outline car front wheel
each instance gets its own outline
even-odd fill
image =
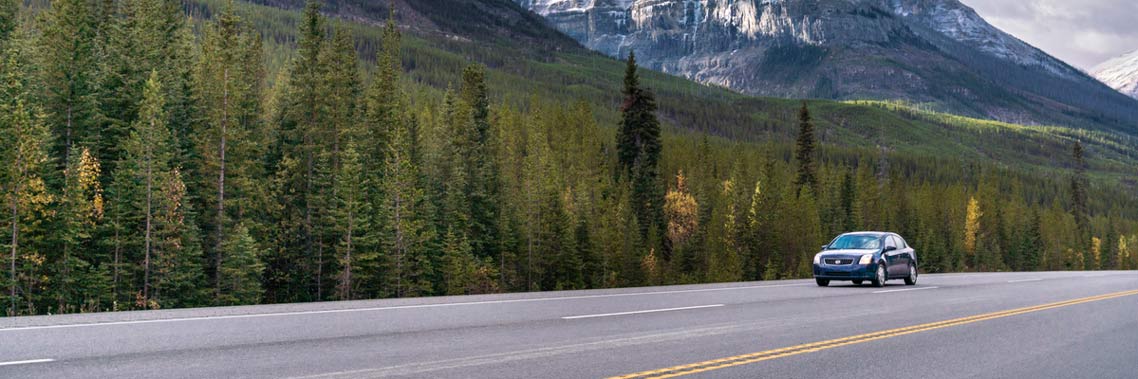
[[[909,267],[909,273],[908,277],[906,277],[904,281],[906,285],[914,285],[916,284],[917,274],[918,276],[915,266],[914,266],[910,264]]]
[[[877,287],[883,287],[886,281],[885,266],[884,264],[879,264],[876,271],[874,278],[871,282],[872,286]]]
[[[830,281],[828,279],[824,279],[816,278],[816,282],[818,286],[824,287],[828,286]]]

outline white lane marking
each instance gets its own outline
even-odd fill
[[[721,307],[726,305],[724,304],[715,304],[711,305],[708,305],[672,308],[635,311],[598,314],[570,316],[561,317],[563,319],[567,320],[593,318],[616,316],[663,312],[698,309]]]
[[[940,287],[935,286],[932,286],[928,287],[923,287],[913,288],[901,289],[889,290],[875,291],[872,293],[888,293],[897,292],[912,291],[932,289],[938,288]]]
[[[0,366],[22,365],[23,364],[45,363],[54,361],[54,359],[36,359],[32,360],[14,361],[4,362],[0,362]]]
[[[1037,281],[1041,281],[1044,279],[1040,278],[1034,278],[1032,279],[1010,280],[1007,282],[1010,283],[1030,282]]]
[[[542,298],[498,300],[471,302],[445,303],[381,307],[336,309],[328,310],[229,315],[191,317],[162,319],[83,323],[0,328],[0,332],[31,330],[72,328],[95,326],[107,326],[194,321],[291,316],[363,312],[459,306],[537,302],[564,300],[574,300],[602,298],[674,294],[753,289],[775,288],[814,285],[813,283],[798,283],[794,284],[764,285],[668,291],[627,293],[596,295],[588,295]]]

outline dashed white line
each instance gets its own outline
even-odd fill
[[[1012,280],[1006,281],[1009,283],[1031,282],[1036,281],[1041,281],[1044,279],[1040,278],[1035,278],[1031,279]]]
[[[32,360],[13,361],[5,362],[0,362],[0,366],[7,366],[27,364],[42,363],[53,362],[55,359],[36,359]]]
[[[589,295],[520,299],[497,300],[470,302],[444,303],[380,307],[338,309],[326,310],[270,313],[225,315],[175,318],[102,322],[50,325],[0,328],[0,332],[67,328],[162,323],[192,321],[234,319],[308,315],[381,311],[411,309],[477,305],[502,304],[603,298],[676,294],[771,288],[814,285],[812,283],[796,283],[792,284],[762,285],[683,290]]]
[[[651,313],[699,309],[719,307],[725,306],[725,304],[714,304],[712,305],[708,305],[685,307],[670,308],[649,310],[634,311],[610,313],[585,315],[569,316],[562,317],[562,319],[568,320],[592,318],[618,316]]]
[[[889,290],[875,291],[872,293],[891,293],[895,292],[914,291],[920,290],[935,289],[940,287],[935,286],[931,286],[929,287],[925,287],[911,288],[903,289]]]

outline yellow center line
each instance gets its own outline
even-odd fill
[[[802,354],[911,334],[927,331],[1051,309],[1085,303],[1110,299],[1138,294],[1138,290],[1132,290],[1014,309],[971,316],[875,332],[763,351],[652,370],[614,377],[608,379],[625,379],[642,378],[663,379],[694,374]]]

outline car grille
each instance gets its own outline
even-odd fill
[[[831,265],[848,265],[853,263],[853,259],[841,258],[828,258],[824,259],[825,263]]]
[[[841,277],[850,276],[851,274],[847,272],[835,272],[831,271],[829,272],[825,272],[825,275],[828,276]]]

